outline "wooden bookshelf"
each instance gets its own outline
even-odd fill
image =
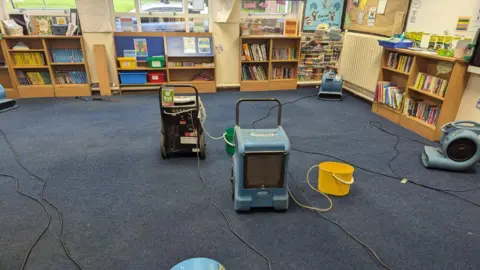
[[[445,124],[455,120],[469,75],[467,71],[468,64],[464,60],[401,49],[390,49],[384,48],[381,62],[381,68],[379,74],[378,81],[387,81],[395,83],[398,87],[405,89],[403,102],[400,109],[396,110],[384,104],[374,101],[372,107],[372,111],[379,115],[432,141],[438,141],[442,134],[441,127]],[[413,99],[423,101],[440,107],[440,112],[436,124],[431,124],[414,116],[408,115],[405,110],[405,98]],[[415,88],[415,82],[419,72],[440,78],[448,81],[448,83],[444,97],[427,91]],[[412,57],[413,59],[409,72],[402,71],[388,67],[389,54],[393,52]],[[440,61],[442,65],[451,65],[451,69],[448,73],[439,74],[437,68]]]
[[[337,70],[336,64],[338,64],[342,48],[343,48],[343,41],[334,41],[328,40],[328,37],[319,37],[314,34],[303,33],[301,38],[300,57],[298,72],[298,81],[302,84],[312,84],[308,82],[322,82],[323,73],[329,70]]]
[[[1,49],[0,54],[0,62],[2,62],[2,65],[0,65],[0,83],[3,87],[5,91],[7,98],[17,99],[19,96],[17,89],[15,88],[15,84],[11,75],[13,71],[12,63],[9,61],[8,54],[8,49],[4,40],[1,40],[0,45]]]
[[[298,36],[291,37],[283,36],[244,36],[240,38],[240,72],[239,76],[240,84],[240,91],[256,91],[279,90],[295,90],[297,87],[297,80],[298,64],[300,52],[300,37]],[[246,60],[244,50],[242,44],[246,44],[253,45],[253,44],[266,45],[267,49],[267,57],[268,61]],[[242,80],[243,65],[252,66],[260,66],[266,74],[268,80]],[[273,79],[272,72],[274,68],[282,68],[280,67],[293,68],[293,73],[292,78],[278,79]],[[291,59],[275,59],[273,53],[274,49],[295,49],[295,58]]]
[[[91,96],[90,83],[91,83],[83,40],[81,36],[68,37],[64,36],[6,36],[1,41],[2,49],[8,68],[8,72],[11,79],[11,96],[15,98],[55,97],[64,97],[87,96]],[[17,75],[16,71],[30,71],[47,72],[52,84],[39,84],[21,85]],[[80,62],[54,62],[51,53],[50,49],[80,49],[83,55],[84,60]],[[63,84],[57,83],[55,76],[55,71],[84,71],[87,79],[86,84]],[[41,53],[46,65],[34,66],[29,66],[15,65],[14,56],[17,53]],[[22,42],[27,45],[29,49],[13,49],[18,42]]]
[[[122,57],[122,50],[131,49],[129,44],[133,44],[133,38],[143,38],[147,39],[147,44],[150,55],[165,55],[165,67],[159,68],[150,68],[144,58],[137,57],[137,67],[133,69],[120,68],[117,60],[117,72],[140,71],[165,71],[165,83],[174,84],[190,84],[195,86],[200,93],[212,93],[216,92],[215,70],[215,66],[202,66],[202,63],[215,63],[215,59],[213,38],[211,33],[172,33],[164,32],[134,33],[116,32],[114,36],[117,57]],[[184,53],[183,41],[183,37],[194,37],[197,44],[198,38],[210,38],[210,53],[202,53],[198,52],[194,54]],[[154,87],[164,84],[155,82],[152,83],[148,82],[144,84],[120,84],[121,88],[127,91],[137,91],[156,90]],[[188,88],[175,88],[175,92],[180,93],[192,93],[194,89]],[[194,80],[200,73],[212,79],[207,81],[201,80]],[[194,64],[194,66],[171,66],[175,63],[183,63],[183,62],[189,62]],[[154,49],[148,45],[150,43],[158,45]]]

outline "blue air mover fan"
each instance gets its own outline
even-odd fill
[[[2,85],[0,85],[0,113],[3,112],[13,109],[17,107],[16,102],[15,100],[11,99],[6,99],[5,91]]]
[[[425,146],[424,151],[422,154],[422,161],[425,167],[452,170],[465,170],[475,165],[480,159],[480,124],[472,121],[460,121],[456,122],[452,122],[445,125],[441,128],[443,133],[440,142],[441,148]]]
[[[319,92],[318,93],[318,99],[329,100],[341,100],[343,96],[342,90],[343,80],[342,76],[341,76],[335,73],[337,72],[332,71],[328,71],[323,74],[322,81]]]
[[[287,135],[281,126],[281,102],[277,99],[272,98],[268,99],[240,99],[236,105],[236,124],[234,129],[235,135],[235,153],[233,157],[232,184],[232,191],[234,203],[234,209],[237,211],[247,211],[252,208],[267,207],[272,207],[277,210],[284,210],[288,209],[287,174],[288,163],[290,148],[290,143]],[[272,102],[277,102],[278,110],[277,127],[268,129],[244,129],[239,126],[239,104],[246,101]]]

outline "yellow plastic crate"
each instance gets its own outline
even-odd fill
[[[137,67],[136,62],[136,58],[134,57],[119,57],[117,58],[119,63],[120,68],[125,69],[134,69]]]

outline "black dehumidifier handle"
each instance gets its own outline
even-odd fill
[[[278,109],[277,120],[277,126],[280,126],[281,124],[281,119],[282,105],[280,101],[278,99],[274,98],[245,98],[237,101],[236,108],[236,126],[239,126],[239,107],[240,103],[247,101],[248,102],[275,102],[279,105],[277,105]]]
[[[195,92],[196,100],[196,108],[199,113],[199,94],[198,90],[194,85],[186,84],[163,84],[159,89],[159,100],[161,105],[162,99],[161,101],[162,95],[162,88],[165,87],[174,87],[172,88],[178,87],[182,87],[193,88]]]

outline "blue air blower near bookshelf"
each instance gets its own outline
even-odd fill
[[[343,80],[342,76],[338,75],[335,71],[329,70],[331,71],[327,71],[323,74],[322,83],[320,89],[318,93],[318,99],[329,100],[342,100],[343,95],[342,91]]]
[[[287,175],[290,146],[289,140],[287,135],[281,126],[281,104],[278,99],[270,98],[265,99],[240,99],[236,105],[236,124],[234,130],[235,153],[233,157],[232,181],[232,197],[234,201],[234,209],[237,211],[247,211],[252,208],[267,207],[272,207],[277,210],[284,210],[288,209]],[[239,104],[246,101],[251,102],[275,102],[278,104],[277,127],[268,129],[244,129],[239,126]]]
[[[441,148],[437,148],[429,146],[425,146],[422,155],[422,161],[425,167],[450,170],[465,170],[474,166],[480,161],[480,124],[472,121],[460,121],[448,123],[441,128],[443,133],[440,140]]]

